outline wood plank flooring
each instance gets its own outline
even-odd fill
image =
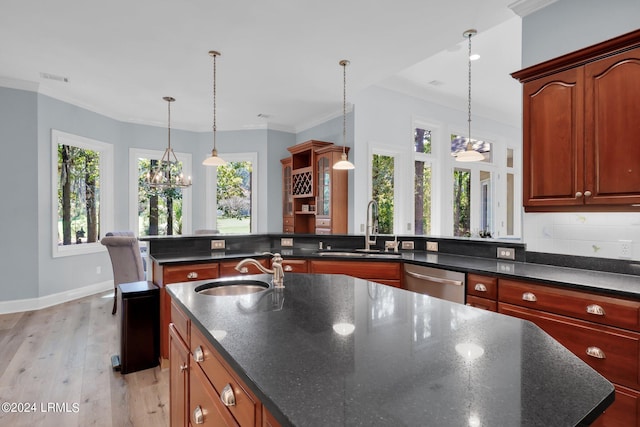
[[[91,296],[37,311],[0,315],[0,405],[0,426],[7,426],[156,426],[160,427],[169,426],[169,370],[158,367],[124,375],[111,369],[111,356],[119,353],[118,323],[120,312],[113,316],[111,312],[113,302],[112,293]],[[27,408],[32,412],[6,412],[6,402],[13,405],[10,410],[23,410]]]

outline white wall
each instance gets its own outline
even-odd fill
[[[524,68],[600,42],[640,28],[640,0],[560,0],[524,18],[522,24],[523,29],[522,40],[523,45],[522,64]],[[619,239],[632,240],[632,259],[640,261],[640,215],[632,213],[582,213],[578,214],[550,213],[531,214],[526,213],[523,222],[523,237],[529,251],[545,252],[608,258],[619,258],[622,244]]]

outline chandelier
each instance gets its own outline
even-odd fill
[[[152,160],[150,170],[147,175],[146,182],[150,188],[160,190],[174,188],[186,188],[192,185],[191,177],[185,177],[182,172],[182,166],[174,152],[171,146],[171,124],[170,126],[171,115],[170,104],[176,100],[172,97],[163,97],[163,100],[167,101],[168,109],[168,145],[159,161],[154,165]]]
[[[473,149],[473,146],[471,136],[471,60],[471,37],[477,34],[476,29],[468,29],[463,34],[464,37],[468,38],[468,135],[466,147],[466,150],[457,154],[456,161],[463,162],[475,162],[484,160],[484,156],[479,152]]]
[[[347,159],[346,147],[346,68],[350,63],[350,61],[346,60],[339,61],[339,65],[343,67],[343,142],[343,151],[341,156],[341,160],[337,162],[333,165],[333,169],[342,170],[351,170],[356,167]]]
[[[206,158],[202,163],[203,165],[208,166],[221,166],[226,164],[225,160],[218,156],[216,145],[216,78],[216,58],[221,55],[220,52],[211,50],[213,51],[209,51],[209,55],[213,58],[213,128],[213,148],[211,154],[211,156]]]

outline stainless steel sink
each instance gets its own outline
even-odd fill
[[[215,281],[198,286],[195,288],[195,292],[202,295],[219,296],[233,296],[250,294],[260,292],[269,289],[269,283],[257,280],[237,279],[239,280],[223,280]]]

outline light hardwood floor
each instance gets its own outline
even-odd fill
[[[0,315],[0,404],[4,404],[0,412],[0,426],[158,426],[169,426],[169,370],[158,367],[124,375],[111,369],[111,356],[119,353],[119,335],[117,330],[120,310],[114,317],[111,313],[113,299],[110,293],[91,296],[37,311]],[[11,409],[20,409],[25,406],[34,411],[29,413],[6,412],[6,403],[15,404]]]

